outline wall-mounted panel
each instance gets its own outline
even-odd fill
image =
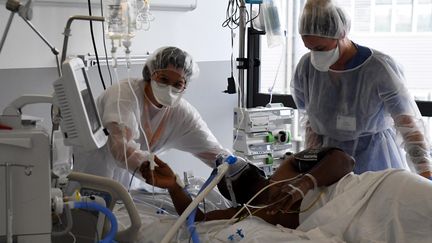
[[[197,0],[150,0],[150,7],[152,10],[167,11],[190,11],[194,10],[197,6]],[[74,7],[81,6],[85,6],[88,4],[88,0],[37,0],[33,1],[35,5],[57,6]],[[91,1],[93,6],[99,6],[101,2],[97,1]],[[8,0],[0,0],[0,3],[4,3]],[[24,4],[28,1],[20,1]]]

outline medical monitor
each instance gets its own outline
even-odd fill
[[[53,85],[55,90],[54,99],[55,104],[60,108],[61,117],[60,126],[64,136],[64,141],[65,145],[80,147],[83,150],[93,150],[101,147],[107,142],[107,135],[102,124],[90,87],[86,69],[82,60],[78,58],[66,59],[62,66],[62,77],[55,81]]]

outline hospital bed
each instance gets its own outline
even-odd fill
[[[226,220],[199,222],[196,229],[202,242],[328,242],[432,242],[432,192],[432,185],[430,181],[407,171],[391,169],[379,172],[368,172],[361,175],[348,174],[332,186],[307,193],[300,208],[304,209],[319,196],[319,201],[310,209],[300,215],[300,225],[296,230],[270,224],[257,217],[252,216],[236,223]],[[128,192],[121,184],[110,179],[76,172],[69,174],[69,180],[78,182],[83,196],[102,198],[107,207],[112,210],[119,224],[119,229],[115,238],[117,242],[159,242],[179,218],[167,192],[156,189],[153,194],[151,186]],[[110,229],[110,224],[102,215],[82,210],[73,210],[73,226],[71,231],[75,239],[69,234],[59,237],[53,237],[51,242],[94,242],[105,237],[106,232]],[[206,199],[206,207],[201,207],[202,210],[222,209],[229,206],[214,189]],[[189,242],[191,237],[184,223],[169,242]],[[192,195],[202,186],[203,179],[190,185]],[[102,218],[102,227],[96,229],[99,225],[99,218]]]
[[[385,171],[377,172],[368,172],[361,175],[349,174],[333,185],[327,188],[322,188],[307,194],[301,207],[305,208],[319,196],[320,200],[311,209],[300,215],[300,226],[295,230],[269,224],[261,219],[253,216],[236,223],[221,220],[198,223],[196,228],[202,242],[337,242],[431,242],[432,236],[432,192],[432,185],[430,181],[407,171],[390,169]],[[136,242],[159,242],[179,217],[172,212],[159,214],[152,205],[157,205],[161,201],[148,195],[144,197],[137,192],[131,195],[136,198],[135,202],[142,224],[141,228],[138,232]],[[190,235],[185,225],[178,230],[171,242],[190,242]],[[123,208],[118,208],[115,213],[122,227],[128,226],[126,214],[127,210]]]

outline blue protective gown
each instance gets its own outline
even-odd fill
[[[310,52],[304,55],[297,66],[291,85],[293,97],[299,110],[306,110],[308,124],[317,137],[321,146],[335,146],[341,148],[356,159],[354,170],[355,173],[380,170],[388,168],[409,168],[405,155],[401,147],[403,145],[414,168],[418,172],[430,171],[431,167],[429,149],[421,148],[420,143],[429,148],[427,139],[420,141],[402,141],[401,137],[407,137],[413,132],[420,131],[424,134],[425,127],[416,103],[407,90],[404,84],[405,80],[401,69],[391,57],[380,52],[361,46],[357,46],[358,51],[356,55],[346,66],[346,70],[341,71],[331,70],[324,72],[316,70],[310,62]],[[401,125],[394,122],[401,114],[414,118],[415,124],[411,126]],[[398,137],[399,132],[402,136]]]

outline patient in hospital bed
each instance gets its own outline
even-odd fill
[[[432,182],[407,171],[391,169],[379,172],[368,172],[361,175],[355,175],[351,172],[354,162],[352,158],[341,150],[330,148],[326,148],[317,152],[317,162],[312,166],[301,160],[301,153],[288,157],[269,180],[264,178],[258,169],[252,165],[246,166],[232,181],[232,193],[226,188],[226,178],[219,183],[219,189],[229,200],[233,194],[236,202],[249,208],[245,211],[242,206],[207,212],[198,211],[196,216],[197,226],[196,230],[200,235],[202,242],[229,242],[233,240],[244,242],[283,242],[287,241],[304,242],[432,242]],[[158,159],[153,178],[148,169],[141,171],[148,183],[168,190],[175,208],[180,215],[192,200],[176,182],[176,177],[167,164]],[[175,217],[169,216],[158,217],[147,215],[143,215],[148,221],[144,224],[139,238],[140,242],[158,242],[175,221]],[[176,241],[189,242],[189,236],[186,227],[179,231]],[[269,186],[253,200],[249,200],[262,189]],[[236,220],[228,222],[234,215]]]

